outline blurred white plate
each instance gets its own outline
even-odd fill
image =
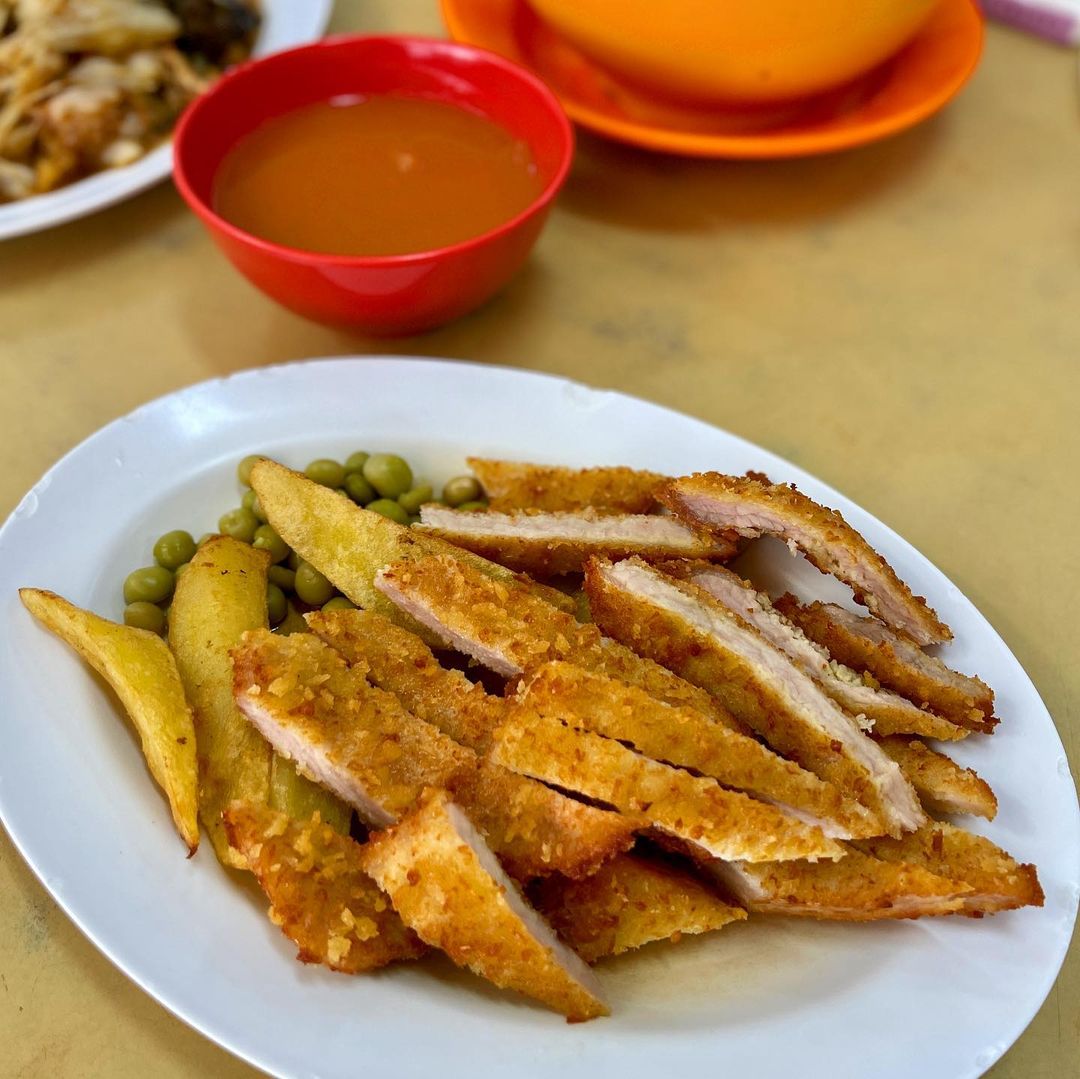
[[[649,1077],[711,1072],[767,1078],[957,1079],[980,1075],[1010,1046],[1044,1000],[1064,957],[1075,917],[1080,878],[1080,830],[1076,794],[1054,724],[1016,659],[970,602],[909,544],[836,492],[772,454],[704,423],[642,401],[531,373],[440,361],[367,358],[328,360],[250,371],[161,398],[101,430],[65,457],[25,498],[0,532],[0,816],[26,859],[65,911],[112,961],[173,1012],[229,1050],[270,1072],[283,1076],[510,1077]],[[433,959],[356,979],[301,965],[254,895],[220,870],[207,843],[189,862],[134,741],[111,701],[72,652],[36,625],[17,600],[17,585],[46,586],[105,615],[120,616],[119,584],[128,570],[147,563],[155,536],[179,526],[200,534],[239,499],[234,464],[248,452],[267,451],[294,465],[360,448],[401,451],[436,483],[461,470],[467,453],[582,464],[621,463],[666,471],[762,469],[842,511],[956,630],[945,655],[961,670],[980,672],[995,686],[1001,724],[994,736],[957,744],[952,751],[987,777],[1001,799],[998,820],[973,826],[1040,871],[1047,906],[987,918],[851,925],[762,918],[672,947],[661,943],[600,966],[613,1001],[614,1017],[576,1026]],[[831,583],[777,545],[761,544],[756,567],[808,596],[830,592]]]
[[[130,165],[98,173],[55,190],[12,203],[0,204],[0,240],[38,231],[76,219],[117,203],[158,183],[170,175],[172,166],[171,144],[165,143]],[[263,0],[263,23],[254,48],[254,55],[260,56],[317,39],[324,32],[330,16],[334,0]]]

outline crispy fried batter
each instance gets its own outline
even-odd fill
[[[1043,906],[1044,896],[1034,866],[1020,864],[988,839],[972,834],[945,822],[932,822],[916,832],[897,840],[881,838],[859,842],[859,849],[889,862],[901,862],[922,867],[937,875],[961,882],[971,890],[964,897],[964,910],[974,916],[1027,906]]]
[[[914,704],[906,699],[867,681],[855,671],[832,658],[824,647],[812,640],[772,604],[768,596],[724,567],[707,563],[683,561],[663,564],[659,568],[672,575],[696,584],[752,625],[814,679],[828,695],[859,721],[861,716],[873,723],[874,732],[883,735],[908,733],[945,740],[956,740],[967,736],[970,731]]]
[[[408,817],[395,827],[373,836],[364,851],[364,867],[390,898],[401,919],[426,942],[444,951],[458,966],[465,966],[497,985],[531,996],[573,1020],[582,1021],[609,1013],[597,981],[579,957],[558,940],[554,932],[526,902],[466,816],[443,792],[430,791]]]
[[[722,785],[752,794],[821,827],[826,836],[839,839],[876,834],[881,828],[866,808],[842,795],[838,788],[779,756],[753,738],[732,731],[693,709],[676,707],[660,702],[641,690],[604,675],[587,672],[565,661],[542,665],[518,687],[518,700],[540,715],[565,721],[570,725],[630,744],[644,755],[715,778]]]
[[[659,499],[686,522],[709,530],[736,531],[747,538],[770,534],[802,550],[810,562],[822,572],[832,574],[852,587],[857,602],[864,604],[875,614],[922,645],[950,640],[953,634],[921,597],[915,596],[880,554],[837,511],[823,507],[789,485],[768,483],[753,477],[728,476],[718,473],[702,473],[672,481],[660,489]]]
[[[963,768],[947,756],[932,749],[917,739],[900,736],[881,738],[879,743],[884,751],[897,763],[915,789],[926,808],[936,812],[978,815],[992,821],[997,813],[997,800],[991,788],[974,770]]]
[[[522,878],[558,871],[573,877],[590,874],[607,858],[631,846],[635,822],[578,802],[491,764],[402,707],[396,697],[365,682],[362,665],[349,668],[340,654],[312,635],[294,634],[284,638],[264,632],[247,635],[234,656],[236,696],[241,709],[278,748],[296,759],[299,765],[350,803],[371,825],[380,826],[393,822],[410,809],[425,786],[449,786],[484,831],[513,874]]]
[[[753,727],[771,746],[866,806],[881,818],[882,831],[898,832],[916,827],[925,819],[916,796],[897,767],[814,682],[750,625],[695,585],[671,578],[635,559],[613,564],[592,560],[587,568],[586,586],[596,623],[609,634],[713,693],[730,711]]]
[[[852,849],[838,862],[811,863],[803,861],[761,864],[715,862],[711,868],[718,881],[753,913],[783,914],[825,920],[858,921],[913,918],[954,913],[963,910],[964,896],[971,893],[971,887],[936,875],[922,866],[883,860]]]
[[[993,715],[993,691],[977,677],[966,676],[952,670],[936,657],[929,655],[875,619],[858,616],[836,605],[819,602],[801,606],[793,596],[785,595],[776,601],[776,606],[811,638],[827,649],[833,657],[855,669],[868,671],[877,681],[921,706],[927,707],[961,726],[989,733],[998,722]]]
[[[553,512],[592,508],[600,512],[644,514],[657,509],[655,490],[668,478],[660,474],[621,467],[604,467],[580,469],[471,457],[466,461],[479,480],[492,509],[502,512],[524,509],[534,509]]]
[[[539,717],[523,705],[496,733],[491,759],[513,770],[613,806],[626,813],[641,816],[659,830],[690,843],[711,857],[760,861],[799,858],[832,858],[841,856],[844,849],[815,826],[808,825],[777,808],[723,788],[714,781],[641,756],[612,739],[567,727],[557,720]]]
[[[235,801],[223,812],[223,823],[231,845],[240,851],[270,901],[269,917],[297,947],[300,962],[320,963],[342,973],[355,974],[381,967],[396,960],[417,958],[427,950],[424,944],[403,924],[384,895],[360,866],[361,846],[322,822],[317,815],[302,823],[265,806]]]
[[[652,515],[601,514],[594,510],[554,513],[535,511],[462,513],[437,504],[422,506],[419,532],[439,538],[515,570],[545,576],[580,572],[586,559],[594,554],[618,559],[634,554],[649,560],[685,557],[721,560],[731,559],[739,552],[736,543],[724,537],[710,540],[670,516]]]
[[[524,587],[491,580],[468,566],[447,557],[433,557],[386,566],[376,578],[376,586],[406,612],[478,662],[505,677],[517,677],[549,660],[564,659],[636,685],[667,703],[692,706],[730,727],[745,729],[705,691],[616,642],[602,637],[596,626],[582,624],[547,603]]]
[[[677,941],[684,935],[701,934],[747,918],[744,909],[726,903],[690,873],[660,860],[624,854],[612,860],[591,877],[575,882],[560,876],[549,877],[530,890],[530,897],[560,936],[588,963],[633,950],[654,941]]]

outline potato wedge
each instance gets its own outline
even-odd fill
[[[135,726],[149,770],[167,796],[176,828],[192,854],[198,847],[198,775],[195,727],[174,658],[163,641],[151,632],[108,621],[77,607],[52,592],[24,587],[19,594],[24,605],[43,625],[75,649],[113,688]]]
[[[451,555],[491,577],[508,581],[517,579],[513,571],[433,537],[423,535],[371,511],[364,510],[345,497],[271,460],[262,460],[253,467],[250,480],[271,525],[298,554],[313,565],[358,606],[376,611],[432,642],[435,638],[374,588],[374,578],[379,569],[392,562],[438,554]],[[545,599],[572,612],[574,602],[557,590],[533,584]]]
[[[296,821],[309,821],[316,811],[323,822],[342,835],[349,836],[352,809],[329,791],[298,773],[294,761],[283,758],[275,752],[272,756],[270,773],[269,806]]]
[[[244,870],[248,863],[229,843],[221,818],[223,810],[235,800],[267,806],[270,798],[271,750],[267,742],[245,719],[233,701],[231,651],[245,630],[267,626],[266,591],[269,557],[265,552],[228,537],[216,537],[202,546],[178,580],[169,615],[169,640],[187,696],[193,708],[199,760],[199,814],[222,864]]]

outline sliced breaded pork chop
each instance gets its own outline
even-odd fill
[[[464,812],[444,791],[430,791],[399,825],[373,836],[365,848],[364,867],[382,890],[386,892],[402,920],[425,942],[444,951],[455,963],[468,968],[502,988],[510,988],[538,1000],[576,1022],[609,1014],[599,983],[584,961],[562,942],[542,917],[529,905]]]
[[[677,479],[661,488],[660,499],[686,523],[712,531],[734,532],[747,537],[772,535],[801,550],[814,566],[851,586],[857,602],[865,604],[871,612],[921,645],[951,640],[952,632],[921,597],[915,596],[887,562],[837,511],[820,505],[789,485],[769,483],[751,476],[732,476],[711,472]]]
[[[946,755],[931,749],[918,739],[901,736],[892,736],[878,740],[883,750],[898,764],[928,810],[941,813],[978,815],[992,821],[997,813],[997,799],[989,785],[973,770],[962,767]]]

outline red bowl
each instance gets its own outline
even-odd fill
[[[526,260],[568,171],[573,152],[572,128],[555,96],[540,80],[496,54],[471,46],[418,37],[341,36],[275,54],[243,65],[226,75],[188,109],[179,122],[174,137],[174,179],[185,200],[205,224],[218,247],[253,284],[286,307],[318,321],[361,328],[377,334],[415,333],[441,325],[477,307],[504,285]],[[236,141],[268,119],[297,108],[344,94],[376,94],[388,92],[415,95],[465,107],[496,121],[528,144],[545,185],[536,200],[524,211],[493,230],[454,245],[406,255],[357,257],[311,253],[265,241],[225,221],[210,207],[214,173]]]

